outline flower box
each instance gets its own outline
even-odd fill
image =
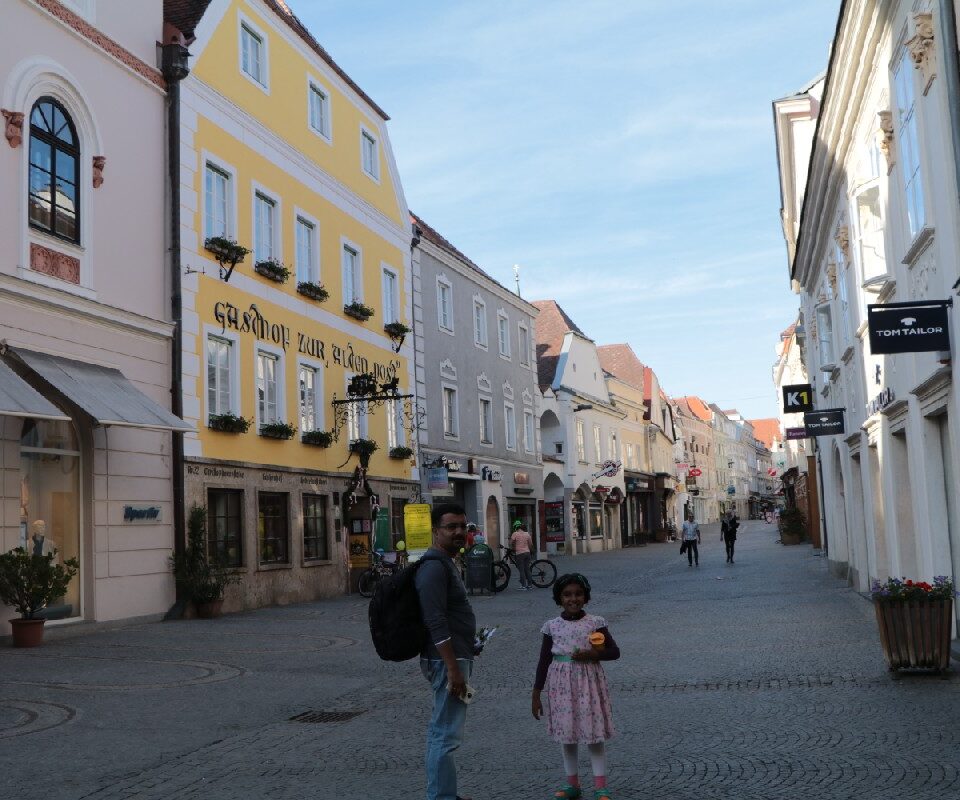
[[[298,293],[310,299],[320,302],[326,301],[329,297],[329,293],[322,285],[311,282],[304,281],[298,283],[297,288]]]
[[[305,444],[325,448],[330,446],[333,440],[333,436],[331,432],[319,430],[304,431],[301,437],[301,442]]]
[[[229,263],[234,265],[243,261],[247,254],[251,251],[247,248],[228,238],[218,236],[207,238],[204,243],[204,248],[213,254],[218,262],[222,264]]]
[[[874,581],[872,592],[881,645],[890,671],[908,668],[943,670],[949,668],[951,635],[953,616],[953,585],[951,579],[941,576],[934,579],[934,584],[891,578],[884,584]]]
[[[292,438],[295,432],[294,426],[285,422],[280,421],[276,422],[262,424],[258,430],[261,437],[285,440]]]
[[[268,279],[279,283],[283,283],[287,281],[290,275],[290,270],[280,262],[273,259],[258,261],[254,266],[255,272]]]
[[[410,333],[410,328],[401,322],[392,322],[384,324],[384,330],[390,338],[401,339]]]
[[[348,316],[352,317],[360,321],[365,321],[374,315],[374,310],[360,302],[355,301],[344,306],[344,313]]]
[[[208,417],[208,427],[214,431],[230,433],[246,433],[250,425],[250,421],[242,417],[237,416],[231,413],[213,414]]]
[[[413,455],[413,451],[411,448],[404,446],[397,446],[389,449],[389,457],[393,459],[407,459]]]

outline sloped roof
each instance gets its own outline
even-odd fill
[[[775,418],[763,418],[759,419],[749,420],[753,427],[755,437],[764,444],[767,448],[772,450],[773,446],[775,440],[783,440],[779,420]]]
[[[194,31],[206,10],[211,0],[164,0],[164,21],[170,23],[178,29],[189,42],[194,36]]]
[[[553,384],[556,373],[557,362],[565,335],[571,331],[588,339],[555,300],[543,300],[531,302],[539,311],[536,326],[538,381],[542,391]]]
[[[628,343],[615,344],[598,346],[597,350],[600,362],[603,369],[618,379],[640,391],[644,391],[645,385],[645,366],[638,358]]]
[[[713,416],[709,406],[699,398],[695,396],[684,396],[675,400],[683,406],[693,415],[703,421],[708,423],[712,422]]]

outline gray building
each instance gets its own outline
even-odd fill
[[[419,454],[423,495],[427,502],[460,502],[467,511],[467,518],[480,524],[492,546],[507,540],[512,520],[521,519],[540,544],[543,488],[539,430],[540,407],[535,350],[535,307],[501,285],[421,219],[414,217],[420,239],[414,249],[416,381],[419,406],[427,413],[420,431]]]

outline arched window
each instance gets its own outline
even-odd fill
[[[73,121],[59,102],[49,97],[42,97],[34,104],[30,117],[29,218],[30,226],[73,243],[80,243],[79,215],[80,211],[79,192],[79,141]]]

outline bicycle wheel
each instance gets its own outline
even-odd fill
[[[373,597],[376,587],[380,579],[380,575],[372,569],[367,569],[360,574],[357,584],[357,588],[360,594],[364,597]]]
[[[533,562],[530,566],[529,571],[530,580],[537,588],[547,588],[553,585],[557,576],[557,570],[555,565],[549,559],[540,559]]]
[[[493,564],[493,591],[498,592],[503,591],[507,586],[509,582],[511,572],[509,566],[503,561],[498,561]]]

